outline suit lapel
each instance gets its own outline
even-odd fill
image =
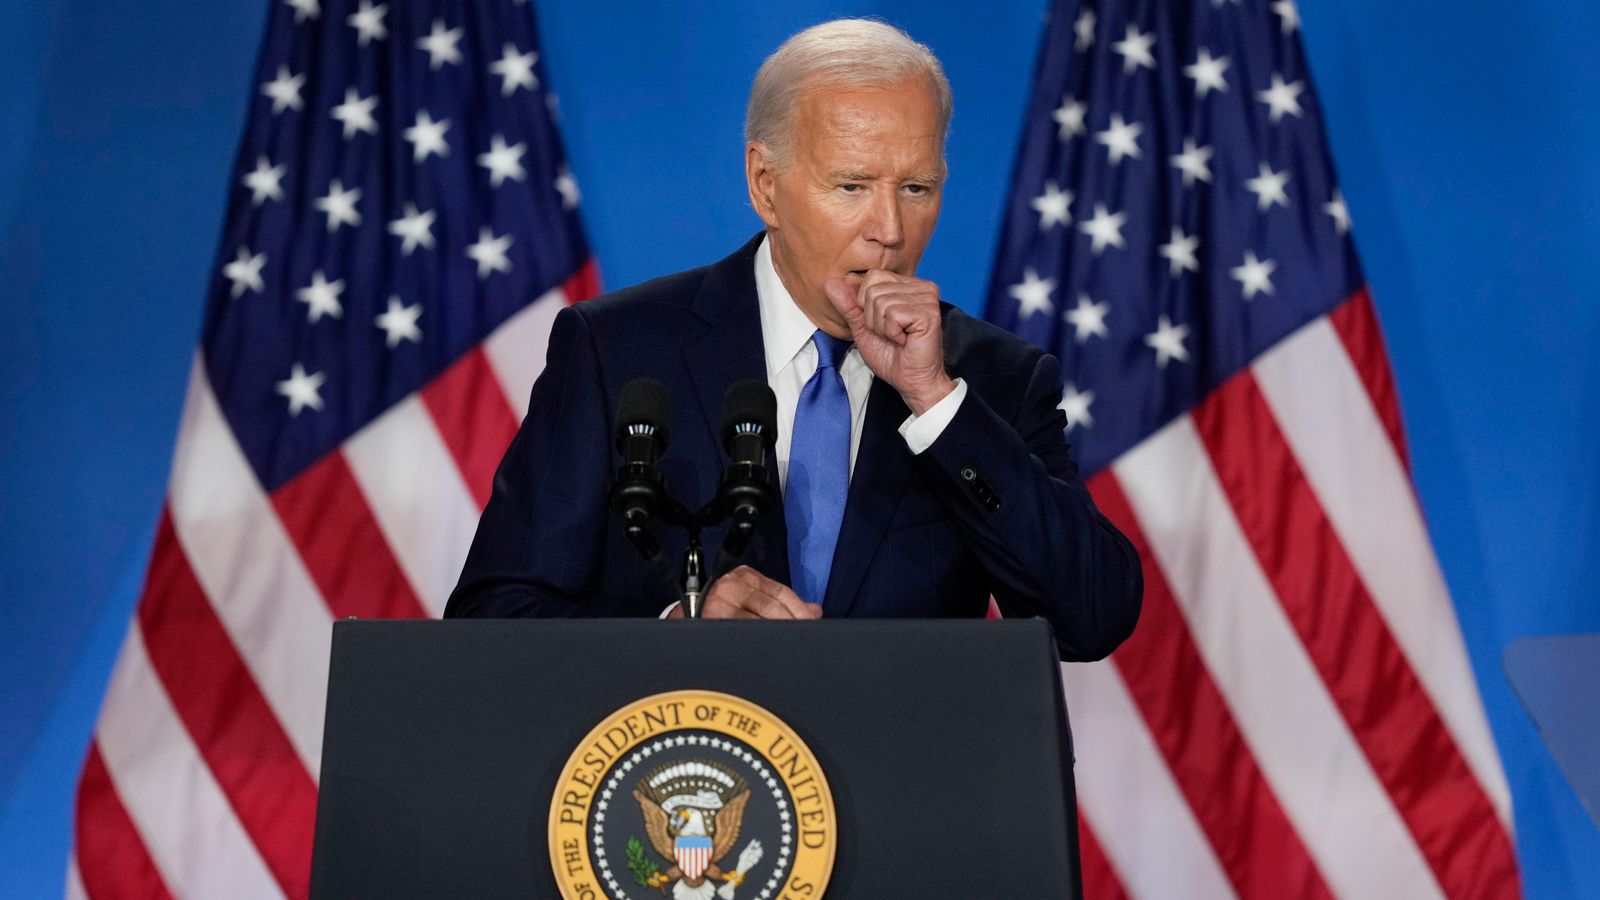
[[[852,477],[838,543],[836,547],[824,603],[824,616],[846,616],[855,604],[858,591],[913,471],[911,454],[897,428],[911,413],[896,391],[881,379],[873,379],[855,467]]]
[[[710,267],[693,304],[693,310],[708,326],[683,344],[682,354],[697,394],[713,447],[718,448],[718,468],[726,464],[719,428],[723,396],[734,382],[748,378],[767,383],[764,347],[754,273],[754,256],[763,235],[758,235],[738,251]],[[787,541],[781,497],[771,510],[766,511],[747,555],[754,567],[768,576],[788,584]],[[776,459],[768,459],[774,497],[778,497]]]

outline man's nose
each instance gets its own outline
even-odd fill
[[[903,217],[901,212],[899,191],[893,188],[875,193],[865,235],[866,239],[888,246],[896,246],[903,240]]]

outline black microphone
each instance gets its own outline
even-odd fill
[[[668,442],[671,401],[666,388],[658,381],[642,378],[626,383],[619,396],[615,435],[616,446],[623,461],[617,469],[612,491],[612,504],[623,517],[627,535],[647,558],[653,557],[660,548],[646,527],[661,501],[664,493],[658,462]]]
[[[763,380],[743,380],[733,384],[725,394],[720,432],[730,460],[724,472],[719,491],[719,501],[732,519],[732,525],[724,545],[724,554],[736,556],[742,553],[762,512],[771,504],[773,497],[767,466],[767,457],[774,447],[777,433],[776,395]]]

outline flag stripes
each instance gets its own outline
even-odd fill
[[[150,662],[195,746],[278,883],[288,896],[304,896],[309,888],[300,850],[311,842],[317,791],[305,767],[259,692],[187,564],[167,515],[159,525],[145,592],[148,599],[136,611]]]
[[[1265,780],[1183,623],[1182,615],[1160,570],[1148,564],[1152,552],[1115,477],[1104,471],[1088,483],[1100,509],[1129,538],[1145,564],[1145,601],[1136,633],[1115,653],[1115,665],[1190,808],[1201,824],[1233,886],[1243,897],[1266,896],[1276,893],[1305,898],[1330,896],[1328,886]]]
[[[1102,898],[1123,891],[1134,897],[1224,898],[1232,895],[1231,886],[1214,850],[1184,798],[1115,666],[1109,663],[1063,665],[1064,694],[1073,721],[1077,795],[1080,809],[1117,879],[1115,886],[1094,881],[1094,868],[1084,868],[1086,897]]]
[[[1354,355],[1329,323],[1316,321],[1262,356],[1253,366],[1256,380],[1322,508],[1389,628],[1495,809],[1503,828],[1510,829],[1510,796],[1478,695],[1448,592],[1436,562],[1421,511],[1397,445],[1385,441],[1384,413],[1351,362]]]
[[[97,745],[92,743],[83,770],[76,808],[75,851],[69,865],[67,895],[70,900],[92,896],[102,898],[147,898],[151,900],[167,900],[172,896],[148,853],[113,784]],[[89,860],[86,881],[84,867],[78,865],[78,854]]]
[[[1464,896],[1478,885],[1501,886],[1515,881],[1514,857],[1492,809],[1383,622],[1287,446],[1251,374],[1244,371],[1209,396],[1192,415],[1226,495],[1288,617],[1374,769],[1397,806],[1447,895]],[[1458,841],[1473,845],[1471,853],[1462,853]],[[1373,683],[1386,686],[1380,694],[1368,689]]]
[[[163,684],[149,662],[141,627],[135,621],[124,641],[111,677],[95,736],[108,777],[102,789],[114,792],[165,886],[177,897],[273,898],[285,895],[239,821],[233,807],[174,710],[168,694],[176,688]],[[110,885],[113,896],[123,875],[116,859],[97,859],[83,854],[81,843],[78,858],[85,882],[99,896],[97,885]],[[78,834],[87,836],[117,829],[113,807],[96,796],[78,820]],[[80,796],[94,796],[88,785],[80,784]]]
[[[334,618],[424,618],[428,615],[386,541],[351,472],[343,452],[331,452],[273,493],[272,504]]]
[[[380,485],[389,516],[438,523],[451,516],[474,527],[483,503],[467,489],[465,469],[489,450],[457,455],[449,446],[472,446],[471,442],[447,437],[431,407],[413,398],[405,414],[383,422],[382,445],[425,446],[425,451],[397,455],[376,453],[377,440],[351,453],[350,446],[373,437],[364,431],[269,496],[237,470],[245,462],[220,426],[203,365],[194,368],[176,456],[172,504],[162,518],[138,615],[123,648],[79,788],[76,828],[86,897],[160,896],[303,897],[307,894],[322,710],[321,696],[300,728],[316,719],[316,753],[303,754],[259,676],[291,668],[326,681],[329,626],[336,617],[437,616],[447,595],[438,572],[449,569],[451,586],[466,551],[462,541],[453,560],[434,552],[435,610],[420,603],[392,548],[425,541],[431,529],[382,528],[366,484]],[[451,434],[506,421],[543,364],[496,367],[487,351],[465,367],[448,369],[437,381],[452,381],[432,394],[451,409]],[[310,641],[285,630],[283,612],[262,601],[265,621],[227,620],[198,570],[224,570],[229,552],[243,542],[251,553],[282,553],[277,580],[218,579],[233,601],[280,592],[285,601],[297,601]],[[575,294],[555,290],[500,327],[484,345],[515,346],[507,333],[521,336],[553,319],[555,310],[598,290],[592,279],[568,281]],[[180,466],[194,485],[204,470],[215,490],[183,489],[181,502],[199,539],[192,544],[178,526]],[[453,491],[409,491],[401,475],[412,464],[411,480],[453,485]],[[123,768],[103,763],[101,744],[112,747]],[[277,674],[284,694],[306,688]],[[206,823],[207,842],[195,844],[197,824]],[[455,413],[462,406],[480,416],[471,422]]]
[[[1363,291],[1289,338],[1088,483],[1099,507],[1134,542],[1146,566],[1146,603],[1137,633],[1105,663],[1064,667],[1078,739],[1080,802],[1107,868],[1084,867],[1087,896],[1162,896],[1173,886],[1142,868],[1154,866],[1175,874],[1186,896],[1513,896],[1518,892],[1514,852],[1493,785],[1470,763],[1471,748],[1492,754],[1472,693],[1453,686],[1451,668],[1466,663],[1458,642],[1436,641],[1408,653],[1385,612],[1397,613],[1414,642],[1427,637],[1414,606],[1448,600],[1431,555],[1395,434],[1392,441],[1383,409],[1393,402],[1392,375],[1361,376],[1355,363],[1378,345],[1369,299]],[[1189,864],[1173,862],[1170,833],[1157,842],[1141,825],[1170,819],[1174,801],[1191,811],[1227,882],[1207,889]],[[1134,772],[1153,748],[1180,798],[1153,801],[1147,788],[1095,802],[1107,766]],[[1356,558],[1358,552],[1382,579],[1374,589]],[[1380,533],[1359,524],[1377,519],[1391,526]],[[1454,704],[1462,725],[1448,723],[1445,712]],[[1412,667],[1413,659],[1432,660],[1431,671]],[[1426,552],[1420,568],[1404,554]],[[1227,597],[1227,605],[1193,598]]]
[[[478,508],[486,506],[491,493],[494,472],[517,430],[519,420],[495,382],[495,375],[483,350],[479,348],[469,352],[419,393],[453,457]]]

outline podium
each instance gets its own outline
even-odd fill
[[[313,897],[608,897],[817,897],[822,883],[799,869],[824,864],[827,897],[1076,897],[1079,880],[1071,747],[1053,641],[1044,621],[833,620],[794,622],[648,620],[344,621],[335,624],[312,875]],[[695,716],[721,720],[713,733]]]

